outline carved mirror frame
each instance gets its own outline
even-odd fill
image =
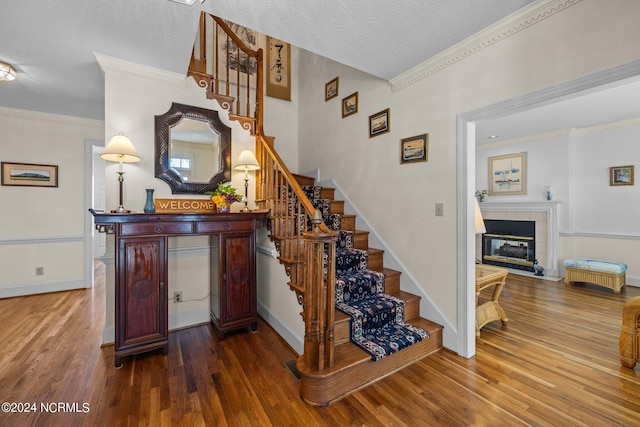
[[[231,181],[231,128],[222,122],[217,111],[172,102],[171,108],[164,114],[155,116],[155,177],[164,181],[169,185],[173,194],[203,194],[210,191],[214,191],[219,183]],[[219,160],[220,168],[218,172],[212,171],[212,178],[207,182],[185,182],[177,172],[170,167],[170,152],[171,128],[179,123],[183,118],[187,118],[207,122],[214,132],[218,133]]]

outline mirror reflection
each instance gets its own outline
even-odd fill
[[[214,190],[220,182],[231,181],[231,128],[221,121],[217,111],[173,102],[167,113],[155,116],[155,177],[168,183],[173,194],[205,194]]]
[[[218,153],[219,145],[219,134],[212,129],[207,122],[187,118],[183,118],[175,125],[171,127],[170,134],[169,163],[171,168],[181,177],[184,182],[207,182],[220,171],[220,165]]]

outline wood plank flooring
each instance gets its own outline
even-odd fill
[[[622,301],[640,294],[640,289],[628,287],[619,295],[593,285],[576,285],[565,288],[565,284],[510,275],[500,300],[510,320],[506,328],[494,321],[483,328],[477,344],[477,355],[469,361],[444,350],[326,408],[313,408],[299,401],[298,384],[282,363],[297,356],[269,326],[260,320],[258,333],[243,332],[231,335],[221,343],[209,324],[172,332],[167,357],[158,352],[125,358],[122,369],[113,369],[113,346],[100,347],[104,318],[104,282],[98,279],[96,288],[0,300],[0,402],[35,405],[37,410],[27,413],[0,413],[0,426],[433,426],[640,426],[640,366],[633,371],[621,366],[617,357]]]

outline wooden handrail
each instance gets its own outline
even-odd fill
[[[309,232],[315,208],[293,175],[275,150],[272,138],[264,135],[263,120],[263,49],[252,50],[234,33],[223,19],[209,15],[220,29],[248,56],[256,59],[255,122],[253,133],[256,139],[256,157],[262,168],[256,172],[256,200],[260,207],[270,209],[270,236],[279,252],[279,259],[284,265],[290,280],[288,284],[296,293],[299,302],[303,307],[303,316],[305,323],[304,360],[307,367],[318,372],[334,365],[335,255],[338,232],[330,230],[323,222]],[[230,113],[240,114],[241,80],[240,67],[236,67],[236,109],[232,110],[233,101],[230,92],[228,58],[225,65],[227,73],[224,88],[220,87],[219,65],[213,64],[213,74],[207,73],[206,42],[206,16],[203,12],[200,21],[199,58],[195,58],[195,46],[189,73],[201,86],[208,88],[207,97],[218,99],[223,108],[229,108]],[[246,116],[250,116],[250,82],[248,74],[246,80]],[[217,38],[213,43],[215,52],[218,48]],[[218,32],[214,27],[214,38]]]

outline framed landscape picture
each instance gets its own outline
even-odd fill
[[[58,166],[54,165],[46,165],[22,163],[17,163],[1,162],[1,184],[4,186],[20,186],[43,187],[58,187]]]
[[[428,161],[428,133],[407,138],[401,139],[401,157],[400,162],[401,164],[418,162],[424,162]]]
[[[373,115],[369,116],[369,136],[370,138],[390,131],[390,109],[386,109]]]
[[[627,166],[618,166],[610,167],[610,186],[634,185],[634,165],[629,165]]]
[[[488,195],[526,195],[526,170],[527,152],[521,152],[521,153],[502,155],[488,158],[488,180],[489,186]]]

